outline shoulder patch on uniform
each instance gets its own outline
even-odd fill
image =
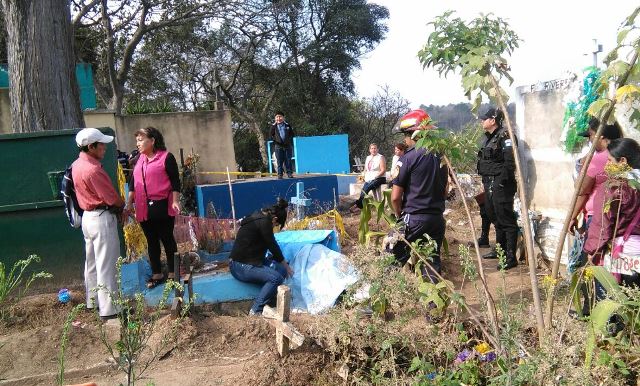
[[[512,146],[512,142],[511,139],[507,139],[504,141],[505,147],[510,147]]]

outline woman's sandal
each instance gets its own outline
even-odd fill
[[[152,289],[156,287],[161,284],[163,284],[166,280],[166,276],[161,277],[163,278],[154,279],[153,277],[149,279],[146,283],[147,290],[148,289]]]

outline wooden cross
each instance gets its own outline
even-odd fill
[[[263,310],[263,317],[271,319],[269,321],[276,329],[276,340],[278,351],[281,357],[289,355],[290,344],[294,344],[294,348],[301,346],[304,342],[305,337],[289,322],[291,298],[290,288],[285,285],[279,285],[277,295],[277,310],[275,313],[269,306],[265,306],[266,314]]]

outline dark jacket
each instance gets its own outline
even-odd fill
[[[274,260],[281,263],[284,259],[282,252],[274,237],[272,221],[272,216],[258,211],[242,220],[229,258],[240,263],[258,266],[262,266],[265,256],[267,250],[271,251]]]
[[[274,123],[271,127],[270,134],[271,138],[277,146],[284,147],[293,147],[293,137],[295,137],[295,133],[293,129],[290,124],[285,121],[284,123],[285,127],[285,139],[281,138],[280,133],[278,129],[278,125]]]
[[[506,186],[511,185],[515,186],[515,161],[512,146],[517,146],[517,144],[512,144],[506,128],[497,128],[493,133],[486,133],[478,153],[478,162],[477,164],[478,174],[484,177],[494,177],[496,182],[501,185]]]

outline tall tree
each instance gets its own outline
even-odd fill
[[[99,98],[110,108],[115,110],[117,114],[121,113],[132,66],[135,62],[140,45],[149,36],[168,27],[181,25],[199,19],[208,19],[212,22],[215,17],[223,17],[232,10],[238,0],[112,0],[74,0],[74,23],[77,28],[90,30],[93,41],[105,42],[97,45],[99,62],[95,63],[98,69],[96,79],[96,88]]]
[[[75,60],[71,19],[68,1],[64,0],[1,0],[7,34],[7,45],[10,82],[10,93],[13,132],[29,132],[84,127],[84,122],[79,100],[79,94],[75,73]]]

